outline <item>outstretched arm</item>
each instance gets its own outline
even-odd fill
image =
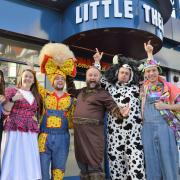
[[[152,45],[151,44],[151,40],[150,40],[146,43],[144,43],[144,48],[147,54],[147,58],[148,60],[152,60],[153,58],[153,49],[154,49]]]
[[[72,95],[72,96],[77,98],[78,94],[80,93],[81,89],[76,89],[74,82],[74,78],[69,76],[67,76],[66,79],[66,84],[67,92]]]
[[[101,70],[101,67],[100,62],[102,58],[103,54],[103,52],[99,52],[99,51],[96,47],[96,52],[93,56],[93,58],[95,62],[94,61],[94,66],[100,70]],[[104,76],[102,76],[100,82],[101,82],[101,86],[106,90],[108,89],[109,84]]]

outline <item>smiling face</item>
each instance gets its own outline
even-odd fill
[[[26,70],[22,73],[21,80],[21,86],[26,88],[30,89],[32,85],[35,81],[35,76],[31,71],[27,70]]]
[[[120,67],[118,74],[118,81],[121,83],[126,83],[130,80],[130,76],[131,74],[130,69],[124,67]]]
[[[150,67],[146,69],[145,70],[145,74],[144,74],[147,79],[152,83],[154,83],[158,81],[159,72],[157,66],[152,66],[154,67]]]
[[[57,90],[59,91],[63,90],[63,89],[65,85],[65,78],[61,75],[57,75],[54,79],[53,87]]]
[[[101,74],[99,70],[93,67],[91,67],[91,68],[87,70],[86,75],[86,79],[87,87],[91,89],[93,89],[97,87],[98,85],[99,87],[100,82]]]

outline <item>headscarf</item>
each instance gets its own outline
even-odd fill
[[[76,76],[76,66],[74,62],[75,57],[74,56],[73,52],[69,49],[69,47],[63,44],[59,43],[49,43],[44,46],[43,47],[41,51],[39,56],[40,64],[40,68],[42,73],[46,74],[52,85],[54,82],[54,80],[57,75],[62,75],[65,79],[67,75],[74,77]]]

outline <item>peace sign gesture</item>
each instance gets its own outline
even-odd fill
[[[146,43],[144,43],[144,48],[147,54],[148,58],[149,59],[153,59],[153,52],[154,48],[151,44],[151,40],[150,40]]]
[[[101,59],[103,55],[103,52],[99,52],[99,51],[96,47],[96,52],[93,56],[95,62],[100,62]]]
[[[151,44],[151,40],[150,40],[146,43],[144,43],[144,48],[147,53],[151,53],[152,54],[153,53],[153,49],[154,49],[152,45]]]

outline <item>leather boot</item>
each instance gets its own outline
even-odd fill
[[[87,174],[82,174],[81,172],[80,176],[80,180],[90,180],[89,175]]]
[[[89,174],[90,180],[105,180],[105,174],[101,172],[97,172],[95,173],[91,173]]]

